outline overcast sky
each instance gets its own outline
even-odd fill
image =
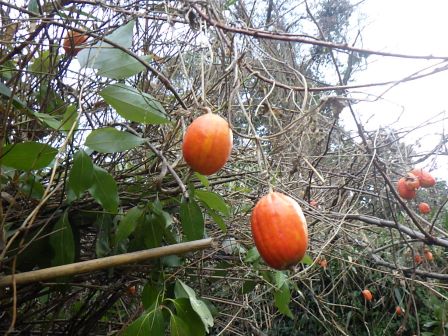
[[[368,0],[360,7],[366,18],[362,32],[363,42],[362,47],[369,49],[418,55],[427,55],[448,56],[448,40],[447,36],[448,28],[448,0],[429,0],[425,1],[409,0]],[[395,128],[412,127],[422,124],[426,120],[448,109],[448,70],[444,72],[422,79],[407,83],[403,83],[393,88],[383,96],[384,100],[368,103],[357,104],[356,109],[360,114],[364,123],[368,121],[367,125],[370,130],[376,129],[380,125],[391,125]],[[373,56],[368,58],[369,64],[367,70],[357,75],[355,82],[360,83],[378,82],[403,79],[411,74],[432,64],[428,61],[408,60]],[[443,131],[444,123],[439,122],[412,134],[406,141],[412,142],[417,138],[424,136],[422,143],[422,150],[433,147],[436,141],[440,141],[440,135]],[[441,159],[436,162],[439,168],[436,172],[438,176],[446,178],[447,162]],[[378,87],[361,90],[376,95],[383,93],[388,87]],[[402,112],[400,123],[395,122]]]

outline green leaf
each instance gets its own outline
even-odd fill
[[[289,308],[289,304],[291,300],[291,296],[288,284],[284,283],[282,287],[274,292],[275,306],[278,308],[279,312],[293,319],[293,315],[290,309]]]
[[[77,121],[78,115],[77,107],[74,105],[68,105],[60,123],[60,125],[59,129],[63,131],[67,132],[72,128],[74,123]]]
[[[205,335],[205,329],[201,319],[198,314],[194,311],[188,298],[178,298],[173,301],[176,310],[176,314],[185,321],[187,321],[192,335],[197,336],[201,336]]]
[[[103,41],[100,41],[91,47],[84,49],[78,53],[77,57],[81,67],[88,67],[98,69],[112,65],[116,57],[124,52]],[[118,28],[113,32],[105,37],[124,48],[129,49],[132,45],[132,40],[135,21],[130,21],[125,25]]]
[[[98,231],[96,239],[96,247],[95,245],[96,256],[99,258],[104,257],[109,255],[111,251],[110,236],[113,225],[112,216],[108,214],[101,214],[95,223],[97,227]]]
[[[208,188],[210,184],[207,177],[197,172],[194,173],[194,174],[204,186],[204,187]]]
[[[93,163],[91,159],[84,150],[81,149],[74,154],[73,163],[72,169],[71,169],[69,174],[68,181],[69,186],[75,194],[78,199],[80,194],[92,186],[93,182]]]
[[[164,288],[159,286],[155,286],[153,282],[151,280],[150,282],[146,283],[143,289],[142,296],[142,302],[145,309],[156,308],[160,305],[163,299],[164,292]]]
[[[122,84],[114,84],[107,87],[100,92],[100,94],[108,104],[109,104],[124,118],[131,121],[147,124],[161,124],[170,122],[163,107],[155,98],[132,87]]]
[[[118,245],[122,241],[126,239],[132,233],[133,233],[139,221],[141,221],[145,213],[144,210],[138,207],[134,207],[129,210],[119,223],[115,236],[115,244]]]
[[[103,41],[100,41],[91,47],[85,49],[78,53],[77,57],[82,67],[88,67],[98,69],[98,74],[109,78],[118,79],[124,79],[134,75],[142,71],[146,68],[141,62],[126,52],[119,49],[110,44]],[[124,48],[129,49],[132,44],[133,30],[136,21],[132,21],[127,24],[117,29],[111,34],[110,34],[105,37]],[[142,59],[147,62],[151,61],[151,56],[143,56]]]
[[[35,58],[33,62],[29,68],[30,72],[32,72],[38,75],[54,74],[55,70],[56,69],[54,65],[55,65],[60,57],[60,56],[54,54],[50,54],[50,50],[47,50],[42,52]]]
[[[125,329],[123,333],[124,336],[164,336],[165,334],[164,318],[161,309],[156,309],[143,314],[136,320]]]
[[[111,153],[124,151],[133,148],[142,144],[145,140],[128,132],[120,131],[113,128],[103,128],[96,130],[92,131],[88,136],[85,142],[85,145],[92,149],[102,153]]]
[[[184,199],[180,206],[180,217],[182,225],[183,231],[185,235],[187,241],[202,239],[204,236],[204,221],[202,213],[200,208],[198,204],[192,199],[186,200]]]
[[[22,192],[28,196],[35,199],[40,199],[42,198],[44,193],[44,189],[43,185],[39,182],[39,178],[34,175],[30,175],[26,174],[28,175],[22,176],[20,178],[20,188],[21,192]]]
[[[397,302],[399,305],[402,304],[403,300],[403,298],[399,289],[398,288],[394,288],[394,290],[395,298]]]
[[[260,255],[256,247],[255,246],[253,247],[247,251],[244,261],[247,263],[252,263],[260,259]]]
[[[28,5],[28,8],[27,9],[32,12],[39,13],[39,7],[37,1],[38,0],[31,0]]]
[[[195,336],[190,330],[189,326],[185,320],[184,320],[180,317],[173,314],[172,314],[170,318],[170,335],[173,336]]]
[[[257,283],[254,281],[250,280],[246,280],[243,284],[242,289],[242,294],[247,294],[251,292],[256,286]]]
[[[60,121],[58,120],[54,117],[48,114],[44,113],[34,112],[33,114],[35,115],[38,120],[44,123],[50,127],[54,129],[59,129],[60,125]]]
[[[193,309],[198,315],[202,321],[204,325],[206,331],[208,334],[209,328],[213,326],[213,318],[209,309],[207,305],[201,300],[196,298],[196,295],[193,289],[184,283],[180,280],[177,280],[175,284],[175,298],[188,298]]]
[[[167,228],[173,224],[173,219],[170,214],[163,210],[162,206],[159,200],[157,198],[151,206],[151,209],[153,213],[158,219],[161,223],[163,228]]]
[[[62,217],[58,221],[53,228],[53,232],[50,236],[50,244],[54,252],[54,256],[51,262],[51,266],[55,266],[69,264],[74,262],[75,256],[75,244],[73,236],[73,232],[68,218],[68,213],[69,212],[65,211]]]
[[[282,288],[287,282],[288,280],[287,276],[284,272],[280,271],[273,271],[273,278],[275,287],[278,289]]]
[[[221,215],[219,214],[215,211],[207,207],[207,211],[208,213],[213,219],[218,226],[223,232],[223,233],[227,233],[227,227]]]
[[[132,56],[116,48],[109,60],[100,67],[98,71],[98,75],[114,79],[124,79],[132,76],[141,72],[147,68],[141,62]],[[150,56],[143,56],[142,59],[148,63],[152,60]]]
[[[26,170],[26,171],[38,169],[48,166],[55,157],[58,151],[49,145],[36,142],[24,142],[22,143],[7,145],[2,149],[3,155],[0,159],[0,165],[3,165],[17,169]]]
[[[160,217],[153,214],[149,214],[151,215],[146,216],[145,221],[143,226],[144,230],[143,232],[144,242],[146,248],[154,248],[160,246],[162,242],[164,231],[164,226],[163,228],[164,221]]]
[[[93,175],[93,182],[92,186],[88,189],[93,198],[106,210],[112,213],[117,213],[119,201],[117,184],[112,176],[105,170],[95,165],[94,164]]]
[[[305,255],[300,262],[303,264],[304,264],[309,266],[313,264],[313,259],[307,254],[305,254]]]
[[[12,94],[12,92],[4,83],[0,82],[0,95],[5,97],[7,98],[11,98]],[[13,99],[13,105],[17,108],[26,108],[26,104],[24,103],[19,99],[14,96]]]
[[[228,206],[225,202],[223,198],[219,195],[213,192],[201,190],[196,190],[195,193],[195,197],[209,206],[211,209],[216,210],[222,212],[225,216],[229,216],[230,212]]]

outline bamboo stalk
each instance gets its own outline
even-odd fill
[[[212,238],[193,241],[176,244],[140,251],[128,253],[75,263],[53,267],[11,275],[0,277],[0,287],[5,287],[13,284],[13,280],[17,285],[48,280],[63,276],[68,276],[91,272],[103,269],[135,263],[170,255],[181,254],[207,248],[212,245]]]

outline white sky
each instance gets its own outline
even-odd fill
[[[422,55],[448,56],[448,0],[429,0],[425,1],[409,0],[367,0],[361,7],[362,12],[366,15],[365,28],[362,32],[363,48],[388,52]],[[372,103],[360,103],[355,105],[357,111],[369,130],[375,130],[379,125],[383,126],[390,125],[394,128],[413,127],[420,125],[428,119],[448,109],[448,70],[426,78],[401,84],[393,88],[383,96],[384,100],[380,100]],[[354,83],[360,83],[381,82],[389,80],[399,80],[433,63],[423,60],[411,60],[371,56],[368,59],[369,65],[367,69],[357,75]],[[406,138],[407,143],[413,143],[418,138],[424,136],[422,143],[422,151],[432,148],[439,140],[445,123],[439,122],[413,133],[411,137]],[[437,163],[438,169],[434,172],[438,177],[447,178],[446,167],[448,163],[444,158],[438,158]],[[383,93],[388,87],[381,87],[362,89],[362,91],[377,95]],[[395,123],[401,112],[400,123]],[[344,112],[346,120],[349,114]],[[435,168],[430,165],[425,168]]]

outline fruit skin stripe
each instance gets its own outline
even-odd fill
[[[68,276],[91,272],[103,269],[124,265],[135,263],[164,256],[182,254],[207,248],[211,246],[213,242],[212,238],[198,240],[176,244],[140,251],[128,253],[75,263],[53,267],[27,272],[4,276],[0,278],[0,287],[4,287],[14,284],[22,284],[38,282],[56,278],[64,276]]]

